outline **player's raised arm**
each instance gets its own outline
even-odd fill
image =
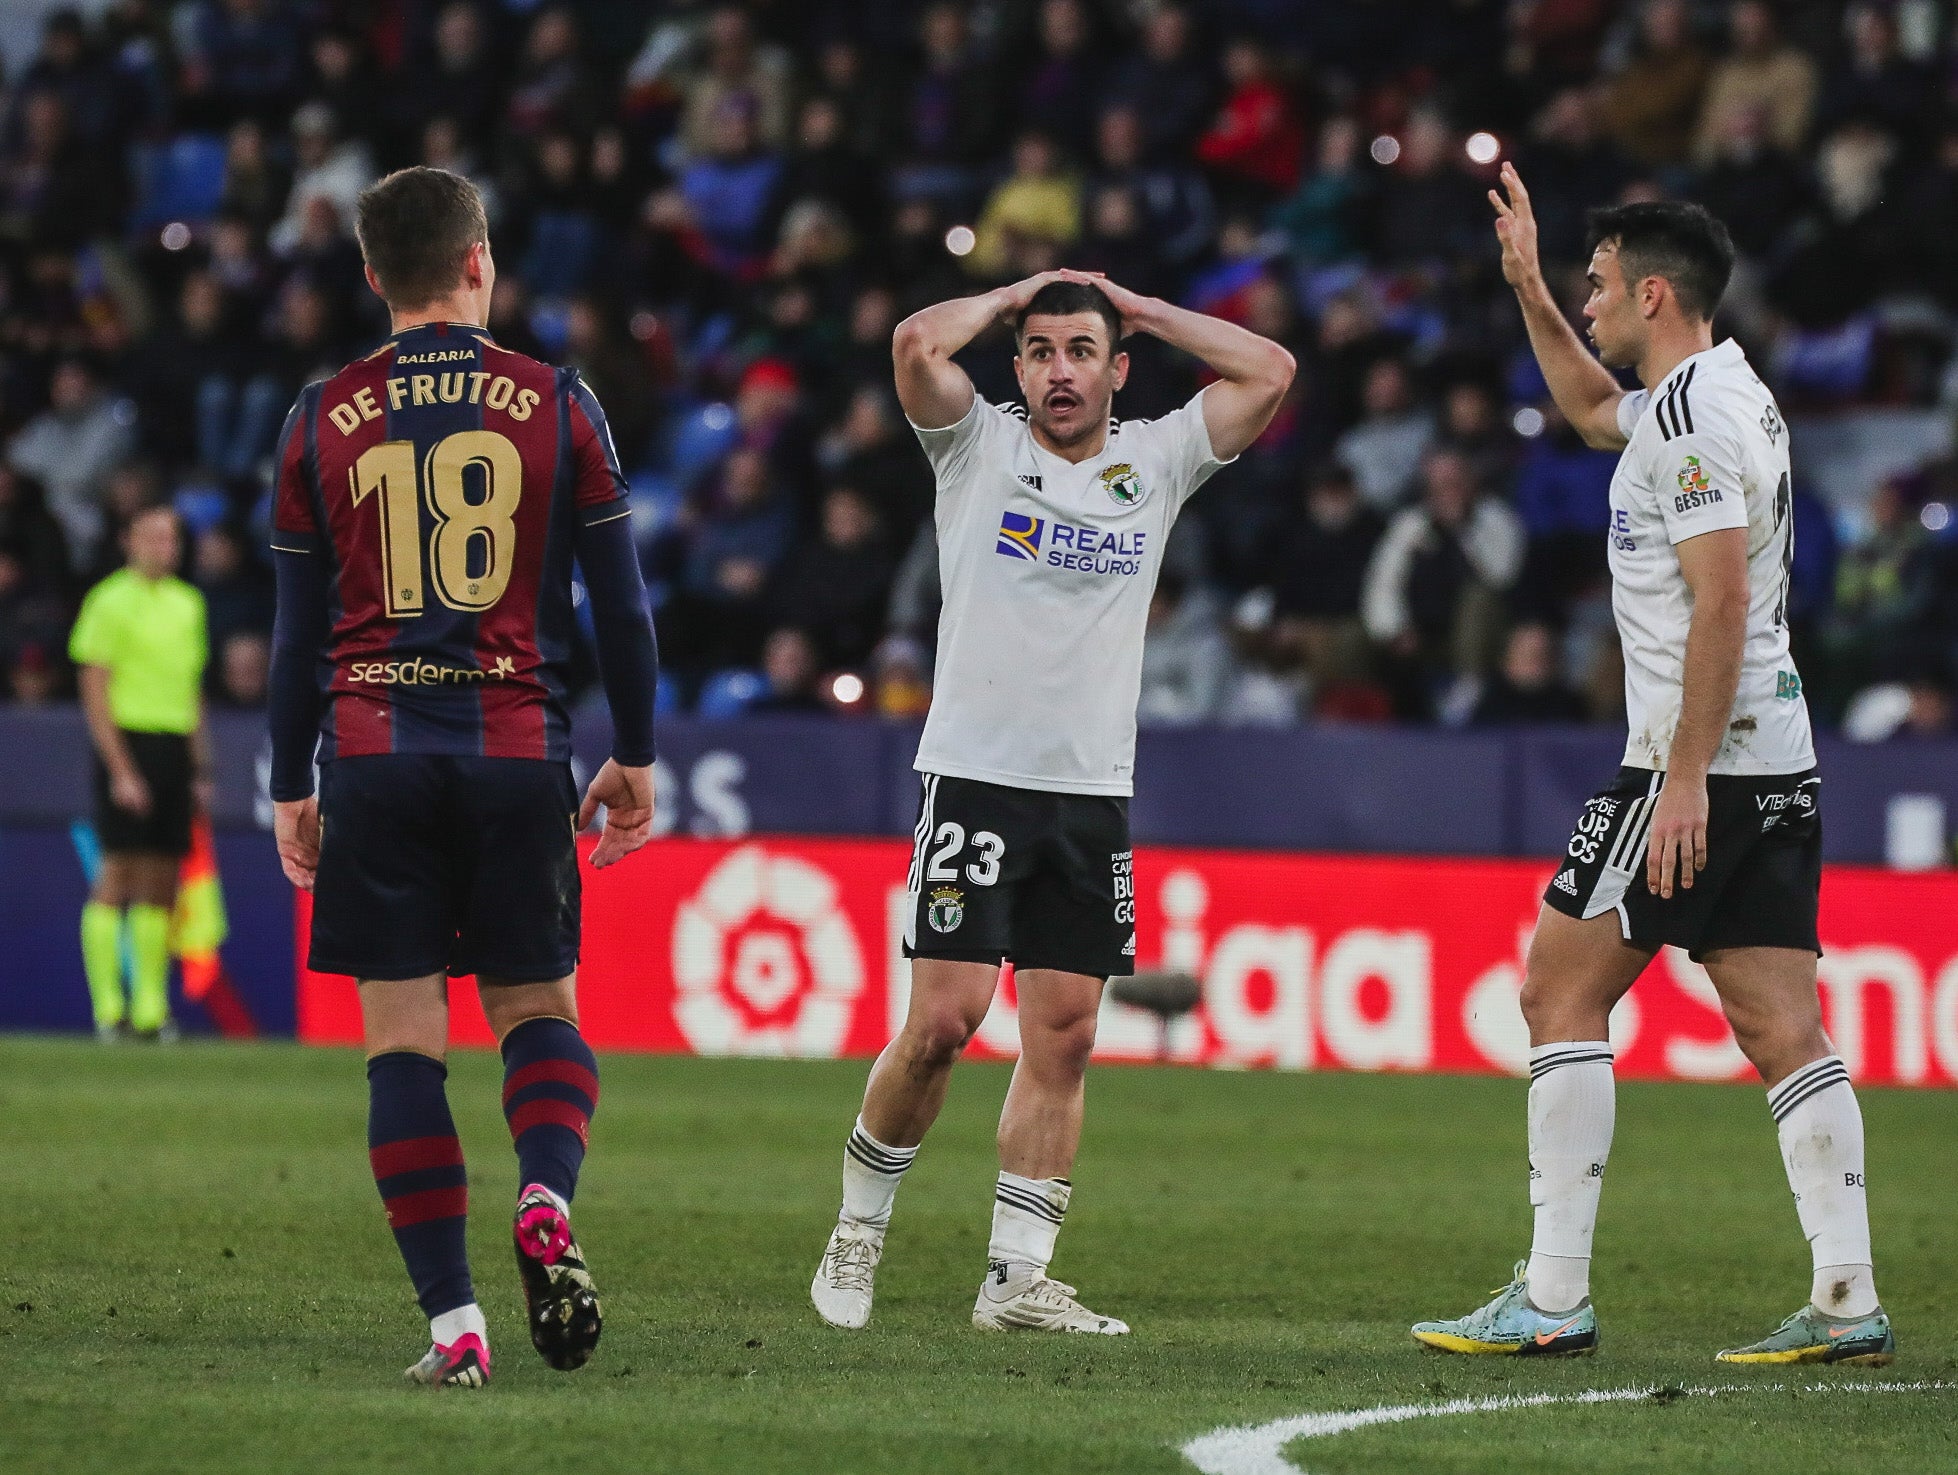
[[[896,389],[904,412],[913,425],[926,431],[956,425],[971,408],[975,392],[969,377],[951,358],[994,322],[1015,317],[1048,283],[1062,279],[1068,274],[1049,271],[974,297],[952,299],[920,310],[898,324],[893,336],[893,355]]]
[[[1220,377],[1203,392],[1203,415],[1214,455],[1220,461],[1229,461],[1249,447],[1266,428],[1291,384],[1297,368],[1293,356],[1279,344],[1226,321],[1136,293],[1100,277],[1082,277],[1099,285],[1122,315],[1125,333],[1145,332],[1201,360]]]
[[[1500,177],[1509,199],[1492,189],[1488,195],[1497,212],[1495,228],[1502,247],[1502,272],[1519,300],[1532,349],[1557,406],[1588,445],[1600,449],[1621,450],[1628,442],[1618,423],[1618,406],[1625,393],[1609,370],[1587,349],[1562,312],[1543,277],[1538,256],[1537,228],[1528,192],[1513,164],[1504,162]]]

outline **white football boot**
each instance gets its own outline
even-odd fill
[[[874,1280],[884,1244],[884,1230],[858,1221],[843,1218],[835,1228],[814,1277],[810,1293],[813,1304],[826,1323],[841,1329],[862,1329],[870,1319],[874,1292]]]
[[[1088,1310],[1074,1299],[1076,1289],[1047,1277],[1037,1266],[993,1261],[981,1286],[973,1313],[974,1327],[990,1331],[1037,1330],[1118,1336],[1130,1333],[1126,1322]]]

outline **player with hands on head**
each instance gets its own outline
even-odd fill
[[[1058,271],[924,309],[897,326],[892,351],[899,399],[936,473],[936,533],[944,591],[932,705],[916,759],[923,790],[908,883],[905,952],[913,959],[908,1010],[898,1035],[877,1060],[843,1158],[843,1207],[810,1289],[817,1310],[832,1326],[865,1326],[897,1188],[942,1105],[953,1065],[987,1013],[1008,960],[1017,985],[1020,1055],[999,1124],[1000,1165],[986,1270],[972,1317],[978,1327],[1123,1334],[1124,1322],[1088,1309],[1047,1272],[1072,1194],[1088,1064],[1105,979],[1135,967],[1134,882],[1128,820],[1144,628],[1169,529],[1190,495],[1263,432],[1290,385],[1295,365],[1283,347],[1234,325],[1142,296],[1086,272]],[[1218,377],[1178,411],[1154,421],[1113,421],[1110,410],[1130,364],[1119,342],[1131,332],[1147,332],[1203,361]],[[996,322],[1012,328],[1024,408],[986,404],[953,357]]]
[[[556,1369],[581,1367],[598,1344],[603,1313],[569,1217],[598,1095],[598,1062],[580,1032],[575,987],[581,925],[577,832],[606,810],[592,865],[605,868],[646,844],[653,817],[655,642],[632,535],[626,488],[602,410],[579,376],[499,347],[484,330],[496,276],[481,199],[466,179],[435,168],[391,174],[361,196],[357,228],[369,285],[387,302],[394,332],[378,350],[301,393],[281,436],[273,523],[278,602],[270,693],[276,843],[285,874],[314,898],[309,966],[357,978],[368,1060],[370,1165],[430,1330],[430,1349],[406,1374],[417,1384],[481,1388],[491,1373],[487,1333],[466,1257],[467,1176],[445,1093],[449,977],[472,974],[505,1065],[504,1108],[520,1168],[513,1237],[533,1346]],[[600,672],[614,727],[613,750],[580,801],[571,775],[567,680],[575,640],[573,559],[589,597]]]
[[[1588,352],[1544,282],[1529,192],[1508,162],[1492,199],[1505,277],[1516,293],[1533,350],[1557,405],[1590,446],[1622,451],[1610,490],[1608,549],[1616,624],[1624,653],[1629,736],[1619,775],[1587,804],[1545,893],[1520,1000],[1530,1034],[1529,1147],[1534,1246],[1507,1289],[1465,1318],[1417,1323],[1412,1334],[1427,1347],[1462,1353],[1578,1355],[1599,1345],[1588,1281],[1593,1233],[1616,1116],[1608,1016],[1662,946],[1680,946],[1706,968],[1739,1045],[1762,1079],[1814,1268],[1809,1302],[1760,1341],[1716,1354],[1726,1364],[1888,1363],[1896,1342],[1874,1286],[1865,1190],[1863,1121],[1846,1069],[1823,1029],[1819,996],[1820,787],[1801,679],[1791,659],[1786,615],[1794,539],[1788,430],[1771,395],[1731,338],[1716,344],[1712,321],[1735,259],[1726,228],[1699,206],[1674,202],[1631,203],[1592,212]],[[1632,370],[1643,388],[1626,393],[1612,371]]]

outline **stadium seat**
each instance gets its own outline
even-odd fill
[[[676,418],[672,428],[667,457],[668,472],[675,484],[686,486],[708,467],[717,462],[732,449],[738,438],[738,430],[732,409],[726,403],[715,401],[700,405]]]
[[[136,232],[152,230],[175,220],[198,225],[216,214],[224,193],[227,150],[225,140],[216,134],[184,133],[166,143],[136,145],[133,166],[137,189],[137,202],[131,224]]]
[[[728,669],[711,674],[703,686],[697,706],[697,713],[701,718],[723,720],[740,716],[767,693],[767,682],[759,672],[746,669]]]

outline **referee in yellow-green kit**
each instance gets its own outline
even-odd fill
[[[181,864],[190,847],[193,808],[208,799],[209,756],[200,687],[208,656],[205,603],[201,593],[175,575],[182,555],[182,534],[175,510],[166,505],[146,508],[132,518],[123,537],[127,564],[87,593],[69,643],[93,747],[97,831],[104,859],[81,921],[82,953],[99,1037],[114,1038],[128,1029],[140,1038],[161,1039],[171,1032],[167,990],[170,927]],[[131,978],[126,1008],[123,981],[125,912]]]

